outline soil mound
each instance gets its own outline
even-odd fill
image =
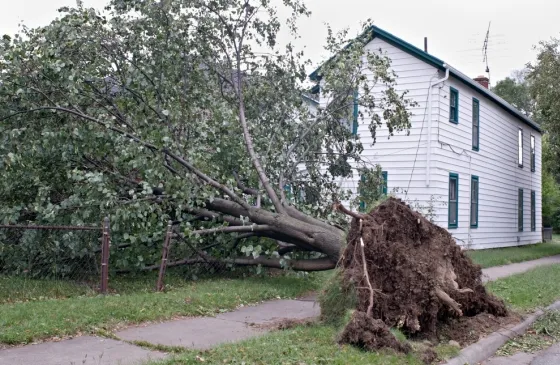
[[[481,281],[482,269],[469,259],[446,230],[432,223],[398,199],[390,198],[360,220],[355,218],[352,223],[347,245],[340,261],[344,283],[354,285],[357,295],[357,310],[344,332],[357,331],[356,323],[364,324],[368,320],[366,328],[360,325],[363,331],[370,331],[372,336],[380,333],[377,320],[383,322],[386,326],[399,328],[408,335],[416,334],[435,338],[438,323],[464,316],[472,317],[484,312],[496,316],[507,316],[507,311],[503,302],[485,291]],[[385,341],[365,341],[370,335],[365,333],[361,335],[362,346],[374,348]],[[355,344],[356,334],[341,336],[341,341]],[[403,351],[402,347],[389,345],[399,351]]]
[[[411,349],[410,345],[398,341],[382,320],[372,318],[365,313],[360,311],[355,311],[350,321],[339,336],[339,342],[351,344],[370,351],[374,351],[384,348],[391,348],[401,352],[408,353]]]

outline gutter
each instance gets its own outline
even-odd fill
[[[450,68],[444,62],[443,66],[445,69],[445,76],[433,83],[431,82],[429,87],[428,96],[428,130],[427,141],[426,164],[426,184],[427,188],[430,184],[431,174],[431,151],[432,129],[432,107],[433,87],[448,80],[450,71]]]

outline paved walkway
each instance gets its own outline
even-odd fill
[[[518,263],[507,265],[488,268],[483,270],[483,279],[485,282],[490,281],[509,276],[519,273],[525,272],[538,266],[540,266],[560,263],[560,254],[555,256],[547,257],[535,260]]]
[[[515,355],[507,357],[494,357],[482,363],[481,365],[556,365],[560,364],[560,344],[556,344],[546,349],[534,354],[522,353],[516,353]]]
[[[0,365],[71,365],[75,364],[88,365],[131,365],[140,364],[150,359],[163,358],[166,354],[132,345],[136,341],[171,346],[178,346],[195,349],[206,349],[223,343],[232,342],[261,335],[273,324],[284,319],[304,319],[318,317],[320,308],[311,297],[298,300],[279,300],[267,302],[253,307],[245,307],[238,310],[213,317],[203,317],[178,320],[155,324],[132,327],[116,333],[120,341],[89,336],[85,336],[53,343],[47,343],[0,350]],[[482,270],[486,281],[526,271],[538,266],[556,263],[560,263],[560,255],[543,259]],[[543,355],[542,359],[549,359],[545,356],[558,356],[560,349],[551,349],[552,353]],[[537,365],[560,364],[560,360],[551,362],[530,363]],[[510,360],[506,365],[516,365]],[[497,362],[487,365],[501,365]]]
[[[319,306],[315,304],[314,298],[303,298],[299,300],[275,300],[251,307],[245,307],[238,310],[213,317],[190,318],[129,328],[114,334],[123,341],[86,336],[58,342],[40,344],[0,350],[0,365],[132,365],[141,364],[151,359],[163,358],[166,354],[132,345],[136,341],[171,346],[178,346],[195,349],[206,349],[224,343],[237,341],[261,335],[276,323],[285,319],[303,319],[314,318],[319,315]]]

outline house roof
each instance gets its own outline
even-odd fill
[[[539,132],[542,133],[540,126],[503,99],[456,69],[450,66],[440,59],[403,40],[384,30],[375,26],[371,26],[367,32],[370,30],[369,41],[377,37],[437,68],[441,70],[449,69],[451,75],[473,89],[479,92],[503,108],[505,111],[518,118],[530,127]],[[321,78],[320,72],[321,66],[309,75],[310,79],[318,82]],[[333,56],[328,62],[336,56]]]

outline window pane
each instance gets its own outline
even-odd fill
[[[458,224],[457,223],[457,202],[450,202],[449,220],[449,224],[454,225]]]
[[[471,226],[476,226],[478,223],[478,194],[479,184],[477,179],[473,177],[471,180],[471,191],[470,222]]]
[[[458,183],[459,185],[458,175],[454,174],[450,174],[449,181],[449,196],[448,203],[449,207],[448,220],[449,228],[458,228]]]
[[[455,201],[457,200],[456,193],[457,187],[456,183],[457,183],[456,179],[452,178],[451,180],[450,178],[449,195],[450,201]]]
[[[518,229],[519,231],[523,231],[523,190],[521,189],[519,189],[518,194]]]
[[[535,171],[536,161],[535,141],[535,138],[532,134],[531,137],[530,141],[531,145],[531,171]]]
[[[523,164],[523,132],[520,128],[519,130],[518,133],[518,162],[519,166],[522,166]]]

